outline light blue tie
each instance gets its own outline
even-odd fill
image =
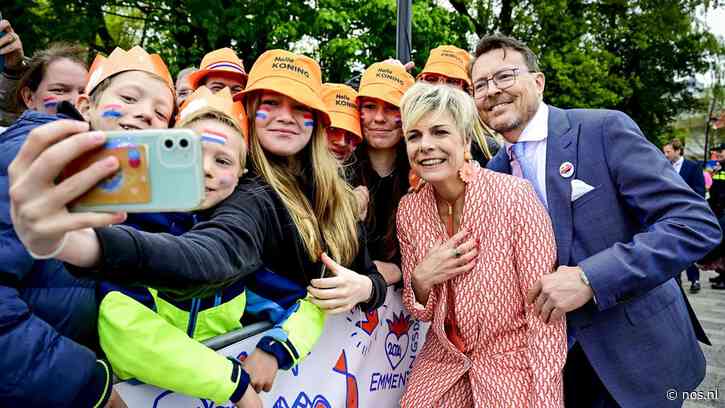
[[[512,152],[521,169],[523,177],[531,183],[534,188],[539,199],[542,204],[547,208],[547,204],[543,194],[540,190],[538,181],[537,180],[537,173],[532,160],[526,160],[526,142],[522,142],[518,142],[512,145]]]

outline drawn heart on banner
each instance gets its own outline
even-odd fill
[[[312,407],[315,408],[330,408],[330,403],[323,396],[319,395],[317,396],[316,396],[312,403]]]
[[[391,332],[386,336],[385,343],[385,350],[387,358],[393,370],[397,368],[407,354],[409,346],[409,337],[406,332],[401,335]]]

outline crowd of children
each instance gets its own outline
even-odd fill
[[[6,86],[18,87],[19,103],[27,108],[2,137],[2,256],[12,267],[2,269],[4,301],[19,304],[4,321],[29,330],[40,324],[44,330],[24,339],[12,376],[27,381],[0,396],[5,405],[50,403],[56,406],[124,406],[112,390],[112,372],[118,379],[136,379],[168,389],[221,402],[229,400],[241,406],[259,406],[258,392],[271,389],[277,369],[289,369],[307,355],[321,333],[325,314],[346,311],[355,306],[374,309],[384,301],[385,286],[400,281],[399,256],[395,257],[395,234],[385,230],[407,188],[408,168],[405,159],[389,162],[400,190],[393,201],[362,179],[389,150],[395,158],[402,145],[399,105],[401,96],[414,81],[401,64],[393,60],[372,65],[363,76],[362,94],[344,84],[323,84],[319,65],[313,59],[278,49],[261,54],[248,74],[241,59],[228,47],[207,53],[197,69],[183,70],[175,83],[161,58],[137,46],[127,50],[118,48],[106,57],[98,54],[87,72],[80,48],[59,44],[34,55],[20,78],[8,77]],[[127,227],[66,232],[46,251],[20,241],[13,228],[8,200],[8,168],[31,132],[49,131],[54,141],[91,131],[162,129],[172,126],[193,129],[202,136],[206,197],[198,211],[183,213],[94,214],[110,224],[120,223]],[[239,328],[243,319],[272,321],[274,326],[244,363],[222,357],[199,342]],[[466,73],[466,51],[444,46],[458,54],[431,54],[431,62],[418,78],[434,83],[452,72]],[[41,287],[52,296],[62,295],[64,307],[54,310],[57,318],[45,320],[35,292]],[[331,269],[332,277],[319,278],[322,268]],[[102,136],[96,136],[89,148],[102,145]],[[39,357],[53,364],[32,366]],[[68,217],[62,197],[54,199]],[[463,89],[470,89],[463,80],[452,78]],[[59,387],[58,368],[66,371]],[[391,174],[375,174],[378,183]],[[367,253],[371,241],[380,248]],[[279,253],[295,254],[289,258],[278,258]],[[347,183],[359,178],[355,190]]]

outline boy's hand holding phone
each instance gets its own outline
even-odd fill
[[[98,227],[121,222],[125,219],[125,213],[82,213],[72,214],[67,209],[67,205],[117,170],[119,165],[117,159],[110,158],[94,163],[88,168],[63,181],[56,185],[55,181],[68,163],[87,152],[96,149],[105,143],[106,137],[103,132],[88,132],[89,127],[88,123],[68,120],[58,120],[33,129],[8,169],[12,223],[19,238],[32,254],[43,256],[60,250],[65,236],[68,232],[91,227]]]

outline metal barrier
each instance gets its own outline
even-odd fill
[[[274,325],[270,322],[257,322],[231,332],[220,335],[201,342],[206,346],[216,351],[262,332],[271,329]]]
[[[385,305],[376,310],[363,313],[357,310],[343,314],[327,316],[322,336],[309,355],[297,366],[289,370],[278,370],[271,392],[259,394],[265,406],[284,408],[394,407],[398,406],[413,362],[418,354],[428,327],[412,320],[403,308],[401,296],[395,289],[389,287]],[[228,403],[220,405],[208,400],[193,397],[133,381],[127,381],[114,386],[129,408],[170,408],[231,407]],[[223,355],[242,359],[254,352],[257,343],[273,326],[263,321],[209,340],[203,343]]]
[[[236,330],[206,340],[201,343],[216,351],[270,329],[274,326],[271,322],[257,322]],[[124,380],[118,379],[114,373],[113,380],[113,385],[124,382]],[[130,379],[125,381],[131,384],[140,384],[142,383],[135,379]]]

